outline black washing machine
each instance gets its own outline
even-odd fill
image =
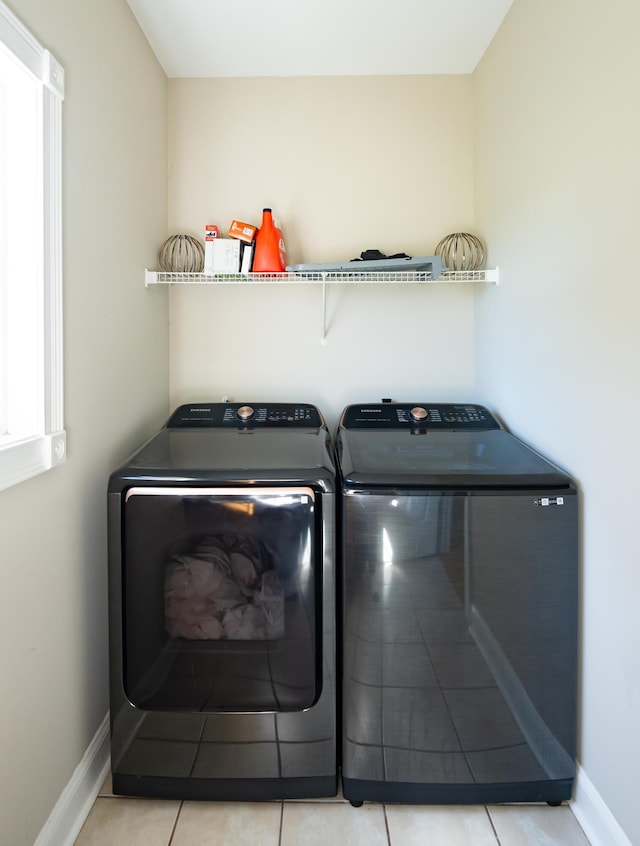
[[[189,799],[259,800],[332,796],[337,793],[334,552],[335,475],[329,432],[318,409],[308,404],[251,404],[205,403],[178,407],[163,429],[110,476],[108,493],[110,624],[110,688],[113,791],[117,794]]]
[[[577,640],[578,497],[573,479],[505,430],[485,408],[474,404],[383,403],[346,407],[336,437],[337,463],[341,489],[339,513],[342,568],[342,674],[343,708],[342,781],[344,796],[352,802],[469,803],[546,801],[553,805],[571,797],[575,772]]]

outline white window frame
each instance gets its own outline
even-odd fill
[[[38,288],[38,308],[41,314],[41,355],[36,398],[40,411],[35,432],[0,432],[0,490],[14,485],[66,461],[66,438],[63,417],[62,246],[62,103],[64,96],[64,70],[57,61],[0,0],[0,42],[34,78],[41,87],[42,210],[41,223],[34,235],[39,241],[41,260],[41,279]],[[19,366],[9,360],[7,368]]]

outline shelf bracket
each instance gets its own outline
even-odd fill
[[[327,341],[326,309],[326,283],[327,273],[323,271],[322,276],[322,328],[321,345],[326,345]]]

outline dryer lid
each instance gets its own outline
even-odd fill
[[[568,487],[573,483],[568,475],[511,434],[502,429],[479,431],[377,430],[347,430],[341,429],[337,438],[338,455],[342,479],[346,486],[356,488],[383,486],[387,487],[400,486],[442,488],[463,488]]]

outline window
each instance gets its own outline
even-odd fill
[[[0,0],[0,490],[64,462],[67,453],[63,422],[62,345],[61,115],[65,72],[49,52],[43,48]]]

